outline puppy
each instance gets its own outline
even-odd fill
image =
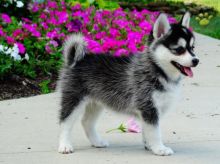
[[[94,147],[104,147],[108,146],[108,142],[104,140],[97,134],[95,126],[97,120],[104,107],[118,112],[137,116],[141,120],[143,128],[143,139],[145,148],[152,151],[155,155],[169,155],[173,154],[173,150],[163,144],[161,137],[160,126],[160,118],[167,110],[171,108],[173,103],[178,95],[180,83],[183,76],[193,77],[193,73],[191,67],[197,66],[199,62],[193,51],[194,47],[195,38],[193,34],[189,29],[190,17],[190,13],[185,13],[180,22],[176,24],[169,24],[168,20],[165,14],[160,14],[154,25],[152,33],[149,39],[149,48],[142,53],[135,54],[128,56],[116,57],[106,54],[97,55],[89,53],[86,48],[86,43],[82,34],[72,34],[66,41],[64,47],[64,64],[61,71],[58,85],[62,95],[61,100],[60,120],[61,126],[61,131],[59,145],[59,152],[66,154],[74,152],[70,134],[76,119],[82,115],[82,125],[89,140]]]

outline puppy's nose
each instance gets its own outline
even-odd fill
[[[194,67],[198,65],[199,61],[199,59],[198,58],[194,58],[192,61],[192,63]]]

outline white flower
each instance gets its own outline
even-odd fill
[[[0,45],[0,52],[3,52],[4,50],[4,46],[2,45]]]
[[[23,2],[21,1],[17,1],[16,7],[20,8],[24,6]]]
[[[13,44],[15,45],[11,48],[9,48],[6,46],[0,45],[0,52],[2,52],[7,55],[9,55],[15,60],[21,60],[21,56],[19,54],[19,49],[17,45],[18,44]],[[29,57],[27,53],[25,55],[25,59],[28,60],[29,60]]]
[[[21,60],[21,56],[17,53],[16,52],[12,52],[11,55],[12,58],[13,56],[14,60]]]
[[[26,52],[25,55],[25,57],[23,57],[27,60],[29,60],[29,56]]]
[[[9,48],[5,51],[3,52],[8,55],[12,53],[12,49],[10,48]]]
[[[19,53],[19,49],[17,44],[14,44],[14,47],[12,48],[13,52],[18,53]]]
[[[21,60],[21,56],[19,54],[19,50],[17,44],[14,44],[14,47],[12,49],[11,57],[15,58],[13,59],[16,60]]]

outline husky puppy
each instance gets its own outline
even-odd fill
[[[157,155],[169,155],[173,154],[173,150],[163,144],[161,137],[160,126],[160,118],[167,110],[171,108],[173,103],[178,95],[178,90],[182,76],[186,76],[193,77],[192,67],[198,66],[199,60],[193,52],[195,39],[193,33],[189,30],[190,14],[186,12],[179,23],[170,25],[165,14],[160,14],[154,25],[148,48],[144,53],[136,54],[124,57],[113,57],[107,54],[100,55],[90,54],[86,49],[86,43],[82,34],[72,34],[66,41],[64,47],[64,65],[61,71],[58,85],[61,92],[61,106],[60,115],[61,131],[59,143],[59,152],[66,154],[74,152],[71,140],[71,131],[75,120],[82,114],[82,125],[89,140],[94,147],[108,147],[108,142],[102,139],[97,133],[95,126],[98,118],[103,109],[103,105],[109,109],[119,112],[137,116],[140,118],[143,128],[143,139],[145,148]]]

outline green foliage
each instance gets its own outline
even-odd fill
[[[35,65],[33,60],[25,61],[27,60],[23,59],[19,61],[17,61],[13,59],[9,55],[1,54],[0,52],[0,78],[2,79],[7,76],[14,74],[22,75],[27,77],[32,78],[36,77],[36,73],[34,69]]]
[[[89,7],[93,5],[98,8],[100,9],[113,10],[119,8],[119,6],[117,2],[108,0],[65,0],[70,3],[72,4],[70,5],[75,5],[80,3],[81,4],[83,8],[85,8]]]
[[[145,4],[156,1],[156,0],[115,0],[115,1],[120,2],[133,3],[140,3]],[[162,0],[157,0],[158,1],[164,1]]]
[[[52,80],[46,80],[42,81],[39,85],[41,89],[41,92],[44,94],[50,93],[49,85],[51,81]]]
[[[205,25],[207,26],[202,26],[200,25],[200,21],[196,20],[198,18],[194,17],[193,17],[191,21],[191,25],[193,28],[193,30],[199,33],[207,35],[215,38],[220,39],[220,16],[217,16],[210,19],[208,24]]]

